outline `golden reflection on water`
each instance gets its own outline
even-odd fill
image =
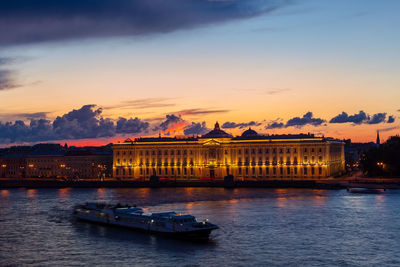
[[[70,193],[71,189],[72,188],[62,188],[58,189],[58,195],[60,199],[64,200],[68,200],[69,198]]]
[[[35,189],[28,189],[27,192],[28,197],[33,198],[35,198],[37,194],[37,190]]]
[[[102,197],[101,198],[105,196],[106,192],[107,191],[103,188],[97,188],[97,191],[96,192],[98,197]]]
[[[4,190],[1,190],[1,196],[4,197],[9,197],[10,193],[10,191],[6,189],[2,189]]]

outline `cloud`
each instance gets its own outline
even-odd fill
[[[241,123],[229,122],[230,121],[226,122],[220,127],[227,129],[238,128],[244,128],[252,126],[260,126],[261,124],[261,123],[253,121],[251,121],[247,123]]]
[[[285,126],[286,125],[282,122],[281,122],[274,121],[270,123],[264,128],[267,129],[275,129],[284,128]]]
[[[348,115],[345,111],[340,114],[332,118],[329,122],[330,123],[344,123],[363,124],[377,124],[385,122],[387,114],[385,113],[378,113],[374,114],[371,116],[369,115],[365,112],[361,110],[357,113],[353,115]],[[390,115],[388,118],[387,123],[392,123],[396,120],[395,119],[393,115]]]
[[[385,122],[386,117],[386,113],[376,113],[378,114],[374,114],[370,120],[369,119],[368,124],[378,124],[384,122]]]
[[[36,119],[44,119],[52,112],[42,112],[24,113],[17,113],[19,112],[13,113],[10,112],[6,113],[0,113],[0,118],[4,118],[8,120],[12,120],[29,119],[27,120]]]
[[[137,118],[131,119],[133,118],[127,119],[122,117],[118,119],[116,126],[116,133],[133,134],[140,133],[148,129],[149,125],[149,123],[143,121],[136,117]]]
[[[264,128],[267,129],[275,129],[291,127],[295,127],[300,128],[306,125],[320,126],[321,125],[326,122],[324,119],[318,118],[314,118],[312,112],[308,112],[301,117],[295,117],[290,119],[285,123],[281,122],[280,119],[273,121],[272,121]]]
[[[12,89],[22,86],[15,81],[15,71],[9,70],[0,69],[0,91]]]
[[[186,126],[184,129],[184,134],[187,135],[202,135],[212,130],[206,127],[206,123],[204,121],[200,123],[198,123],[192,122],[191,124]]]
[[[58,117],[53,121],[41,118],[39,119],[32,118],[29,123],[19,120],[12,122],[0,122],[0,144],[22,143],[29,142],[84,139],[110,137],[114,137],[120,134],[136,134],[146,131],[149,127],[149,123],[145,122],[138,118],[119,118],[116,123],[109,118],[105,118],[101,115],[103,110],[95,105],[84,105],[79,109],[73,110]]]
[[[184,122],[184,120],[180,117],[173,114],[168,115],[167,113],[166,118],[163,122],[161,122],[159,126],[155,128],[155,130],[159,130],[166,131],[176,125],[176,124]]]
[[[171,100],[168,98],[146,98],[144,99],[140,99],[123,101],[118,104],[110,106],[106,106],[102,108],[107,109],[115,109],[119,108],[124,109],[133,109],[131,108],[142,109],[154,108],[167,107],[174,106],[177,104],[169,103],[165,103],[165,101]]]
[[[304,117],[296,117],[289,120],[287,122],[285,126],[286,127],[294,126],[299,128],[303,126],[308,125],[318,126],[324,123],[325,121],[325,120],[318,118],[313,118],[313,113],[311,112],[307,112],[307,113],[302,116]]]
[[[286,5],[290,0],[268,0],[264,1],[254,0],[243,1],[239,0],[221,1],[199,0],[154,0],[150,1],[136,0],[48,0],[1,0],[0,7],[0,45],[8,45],[82,38],[144,35],[158,33],[163,33],[240,19],[250,18],[271,12]]]
[[[21,86],[16,81],[16,71],[12,70],[8,68],[8,65],[15,63],[17,60],[16,58],[6,57],[0,57],[0,91],[13,89]]]
[[[329,123],[348,123],[348,122],[356,124],[360,124],[368,120],[369,120],[369,116],[363,111],[362,110],[357,114],[351,115],[349,116],[346,112],[342,112],[342,113],[336,116],[329,121]]]
[[[222,109],[209,109],[198,108],[194,109],[189,109],[181,110],[173,113],[176,113],[182,116],[186,116],[201,115],[217,114],[221,113],[225,113],[230,112],[230,110]]]

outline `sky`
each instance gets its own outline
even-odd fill
[[[98,145],[143,136],[201,135],[213,128],[216,121],[229,133],[239,135],[249,127],[263,134],[311,133],[359,142],[376,141],[376,131],[380,130],[381,140],[400,133],[400,30],[400,0],[342,0],[331,1],[309,0],[168,0],[58,0],[1,0],[0,5],[0,146],[49,142],[64,142],[77,145]]]

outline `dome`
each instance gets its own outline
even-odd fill
[[[213,130],[206,134],[201,137],[204,138],[232,138],[232,136],[224,131],[220,129],[219,123],[217,121]]]
[[[258,136],[258,133],[257,132],[253,130],[249,127],[249,129],[243,132],[241,136],[244,137],[253,137]]]

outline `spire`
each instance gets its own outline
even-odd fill
[[[218,121],[217,121],[215,125],[214,131],[215,130],[220,130],[220,127]]]
[[[377,130],[377,133],[376,144],[379,148],[380,145],[380,141],[379,130]]]

